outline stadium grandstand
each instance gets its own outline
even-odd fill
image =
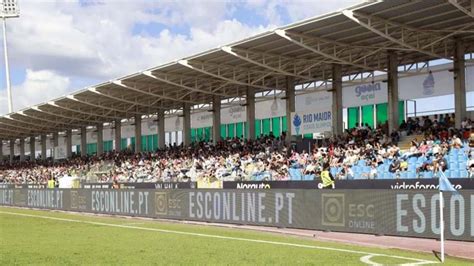
[[[163,65],[90,87],[51,101],[0,117],[0,156],[2,167],[0,175],[3,182],[41,182],[51,175],[77,173],[112,162],[99,180],[120,180],[181,181],[211,177],[226,180],[314,180],[327,162],[333,175],[346,179],[433,177],[431,165],[441,157],[449,167],[448,175],[454,177],[472,177],[472,160],[468,143],[473,124],[473,110],[466,104],[474,89],[473,40],[473,18],[469,1],[387,1],[361,4],[345,10],[303,21]],[[454,93],[454,112],[441,110],[429,116],[417,114],[415,100]],[[177,160],[167,167],[165,160],[171,156]],[[393,170],[392,162],[403,164],[401,169]],[[408,106],[414,103],[415,112],[409,113]],[[29,176],[25,171],[38,172]]]
[[[321,264],[418,265],[445,262],[445,254],[453,265],[473,265],[474,234],[474,0],[395,0],[391,1],[366,1],[348,8],[305,20],[171,62],[85,88],[59,98],[0,116],[0,264],[145,264]],[[450,100],[450,110],[436,106],[435,96]],[[430,107],[420,111],[420,102]]]

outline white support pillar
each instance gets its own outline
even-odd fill
[[[47,136],[43,134],[42,136],[41,134],[41,160],[46,161],[47,159],[46,146],[47,146],[46,142],[47,140]]]
[[[59,136],[58,132],[54,132],[52,135],[53,139],[52,152],[52,156],[54,160],[56,160],[55,155],[55,148],[58,147],[59,143],[59,139],[58,134]]]
[[[24,138],[20,138],[20,161],[23,162],[25,161],[25,140]]]
[[[59,141],[58,136],[59,135],[58,132],[55,132],[52,134],[53,138],[53,149],[59,145]]]
[[[135,122],[134,120],[135,126],[135,153],[140,153],[141,151],[141,147],[142,129],[142,119],[141,115],[135,115]]]
[[[121,121],[120,119],[116,119],[114,122],[115,138],[115,146],[114,148],[116,152],[120,152],[122,150],[121,147]]]
[[[0,139],[0,163],[4,161],[3,156],[3,140]]]
[[[30,144],[29,142],[30,150],[30,160],[31,162],[35,161],[36,157],[36,152],[35,145],[36,139],[33,135],[31,138],[30,136]]]
[[[295,112],[295,90],[294,77],[287,76],[286,79],[286,92],[285,96],[286,100],[286,110],[287,124],[286,141],[287,145],[290,145],[291,141],[292,133],[291,135],[292,130],[292,126],[291,115],[292,112]]]
[[[185,103],[184,105],[183,103],[183,140],[184,146],[188,146],[191,145],[191,106],[189,103]]]
[[[15,141],[16,140],[12,139],[10,141],[10,163],[12,163],[14,159],[15,153],[14,154]]]
[[[66,130],[66,155],[69,160],[72,156],[72,131],[73,130],[70,129]]]
[[[87,157],[87,128],[84,126],[85,127],[81,127],[81,148],[80,146],[81,156],[85,157],[86,155]]]
[[[157,131],[158,137],[158,149],[162,150],[163,149],[165,148],[165,142],[166,144],[165,137],[166,139],[165,126],[165,117],[164,110],[159,110],[157,114],[157,120],[158,125],[157,127],[158,133]]]
[[[396,52],[389,52],[388,55],[388,98],[388,122],[389,134],[394,131],[398,130],[399,124],[398,120],[399,120],[399,108],[398,100],[399,102],[398,83],[398,58]]]
[[[102,155],[104,150],[103,129],[103,125],[104,124],[100,123],[96,125],[97,135],[97,156],[98,156]]]
[[[249,140],[255,140],[257,136],[255,134],[255,92],[254,88],[249,86],[248,88],[247,86],[246,97],[246,110],[247,130],[247,136]]]
[[[332,67],[332,123],[333,135],[336,136],[343,134],[343,117],[342,94],[342,66],[338,64],[333,64]]]
[[[221,128],[221,97],[219,96],[214,96],[212,105],[213,105],[213,129],[212,135],[213,143],[215,144],[221,141],[220,126]]]
[[[464,56],[465,52],[465,45],[459,38],[456,42],[454,60],[454,69],[453,73],[454,81],[454,88],[455,110],[455,127],[459,129],[461,125],[462,120],[466,117],[466,86],[465,77],[465,60]]]

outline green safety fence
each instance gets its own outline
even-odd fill
[[[276,117],[272,118],[272,132],[275,137],[277,137],[281,135],[281,118],[279,117]]]
[[[359,116],[360,118],[359,111],[359,107],[351,107],[346,109],[348,113],[347,115],[348,123],[348,128],[352,128],[356,127],[359,123]]]
[[[374,128],[374,105],[366,105],[361,107],[362,113],[362,121],[363,125],[369,124],[368,125],[369,127]]]

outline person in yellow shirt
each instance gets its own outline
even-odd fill
[[[323,188],[330,188],[334,189],[335,188],[335,184],[333,175],[330,172],[330,168],[329,163],[325,163],[323,167],[323,171],[321,172],[321,176]]]
[[[50,178],[49,177],[47,185],[49,189],[54,189],[55,187],[55,181],[53,177],[51,175]]]

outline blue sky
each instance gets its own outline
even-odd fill
[[[356,4],[360,0],[331,0],[309,1],[295,0],[291,1],[275,0],[223,1],[119,1],[115,0],[99,1],[75,1],[61,2],[41,0],[21,0],[20,4],[21,16],[17,19],[8,19],[8,44],[10,59],[11,80],[13,85],[14,111],[49,100],[92,85],[164,63],[238,40],[303,19],[323,14]],[[3,59],[0,74],[0,114],[7,113],[4,64]]]

